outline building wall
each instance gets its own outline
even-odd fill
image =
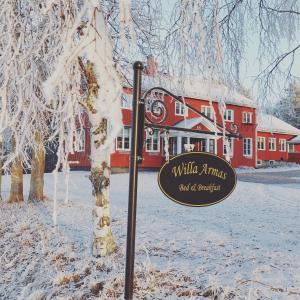
[[[265,150],[257,150],[258,161],[259,160],[266,161],[272,160],[279,161],[288,161],[288,146],[286,143],[286,151],[283,151],[285,152],[279,150],[279,141],[280,139],[284,139],[287,141],[295,137],[294,135],[265,132],[258,131],[257,133],[257,137],[265,137]],[[275,138],[276,140],[276,150],[272,152],[269,148],[269,138]]]
[[[256,112],[255,108],[244,107],[228,104],[226,109],[232,109],[234,112],[234,118],[233,122],[226,121],[225,125],[228,130],[232,130],[231,125],[233,123],[237,124],[240,133],[243,137],[252,138],[252,148],[253,146],[252,157],[243,156],[243,138],[239,139],[234,139],[234,154],[230,163],[235,167],[242,166],[255,166],[256,160],[256,152],[254,149],[256,142],[255,136],[256,122]],[[163,144],[161,140],[160,153],[153,153],[144,151],[144,158],[143,162],[139,167],[144,168],[154,167],[158,168],[164,163],[163,152]],[[184,119],[184,116],[177,116],[175,113],[175,100],[167,95],[164,100],[168,111],[168,115],[164,125],[171,126],[176,124]],[[122,151],[116,150],[111,157],[111,167],[128,167],[129,161],[129,151]],[[187,98],[185,98],[186,103],[190,105],[194,108],[200,111],[202,106],[208,106],[210,105],[209,101]],[[128,109],[122,109],[123,121],[124,126],[130,126],[131,122],[132,110]],[[242,116],[243,112],[252,112],[252,124],[244,124],[242,121]],[[216,113],[216,122],[222,125],[222,118],[218,110],[219,103],[213,102],[212,104]],[[223,140],[222,138],[217,141],[217,151],[220,156],[223,156]],[[186,119],[200,117],[199,115],[191,110],[187,111]],[[132,93],[127,88],[126,93]]]
[[[266,150],[256,150],[257,145],[256,132],[257,123],[256,114],[256,108],[244,107],[231,104],[227,104],[227,109],[231,109],[235,112],[233,122],[225,121],[225,126],[228,130],[232,130],[231,126],[234,122],[238,127],[238,131],[242,138],[234,138],[233,143],[233,156],[230,161],[233,167],[247,166],[252,167],[256,167],[256,160],[288,160],[288,155],[287,146],[285,152],[279,152],[279,138],[288,140],[294,137],[293,135],[281,134],[273,134],[265,132],[257,132],[257,136],[264,136],[266,139]],[[89,122],[85,118],[85,138],[86,136],[85,148],[83,152],[78,152],[69,155],[70,166],[74,168],[89,168],[90,164],[89,160],[90,150]],[[160,139],[160,152],[146,152],[144,144],[143,163],[139,166],[142,168],[159,168],[164,162],[163,139]],[[111,166],[114,168],[129,168],[130,151],[119,150],[115,150],[111,155]],[[175,100],[169,96],[165,96],[165,102],[168,111],[168,115],[164,125],[168,126],[172,126],[183,120],[185,116],[177,116],[175,113]],[[210,106],[209,101],[187,98],[185,98],[185,102],[201,112],[201,106]],[[122,119],[124,126],[131,127],[132,109],[122,109]],[[252,139],[252,156],[244,156],[243,147],[244,138],[248,138]],[[222,119],[218,109],[219,102],[211,102],[216,112],[216,122],[222,125]],[[268,137],[276,137],[276,151],[269,151],[268,146]],[[223,137],[217,140],[217,154],[224,157],[223,152]],[[252,122],[248,124],[243,123],[243,112],[248,112],[252,113]],[[192,118],[201,117],[197,114],[189,109],[186,118]],[[129,89],[123,89],[128,95],[133,92]],[[200,130],[204,127],[200,125]],[[300,144],[299,151],[300,153]]]

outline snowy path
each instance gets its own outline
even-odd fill
[[[239,182],[235,191],[228,199],[217,205],[204,208],[191,208],[176,204],[164,197],[157,186],[155,173],[140,173],[136,247],[137,299],[213,299],[213,293],[219,296],[215,299],[300,299],[300,208],[299,185],[268,185]],[[120,249],[108,260],[92,258],[90,254],[92,197],[87,172],[71,172],[70,204],[64,205],[64,191],[62,174],[60,174],[58,228],[54,229],[51,225],[52,201],[48,201],[44,204],[24,204],[11,206],[5,203],[0,205],[0,299],[95,299],[100,292],[100,299],[122,299],[124,274],[128,174],[112,175],[112,204],[113,230]],[[51,198],[53,190],[53,179],[51,174],[46,174],[46,194]],[[4,177],[4,191],[9,191],[8,178]]]

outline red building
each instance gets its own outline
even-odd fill
[[[275,161],[291,161],[300,163],[300,139],[298,136],[300,134],[300,130],[285,122],[275,117],[270,115],[263,114],[258,117],[257,140],[257,155],[258,159],[257,164],[258,166],[267,162],[271,164]],[[295,153],[299,153],[298,155]]]
[[[152,100],[161,99],[166,104],[168,115],[163,125],[198,130],[202,132],[182,132],[173,130],[169,131],[168,137],[160,130],[155,130],[151,136],[146,129],[143,156],[143,161],[140,167],[149,169],[158,168],[165,162],[165,143],[167,138],[168,150],[170,157],[189,150],[215,153],[230,160],[231,164],[235,167],[247,166],[254,167],[275,161],[295,161],[300,162],[300,158],[292,157],[297,150],[300,156],[300,138],[294,139],[300,134],[300,130],[275,117],[268,115],[261,115],[257,118],[256,105],[254,101],[238,93],[230,93],[225,86],[213,84],[200,80],[195,79],[186,81],[183,88],[178,89],[174,79],[144,76],[143,86],[144,91],[155,86],[161,86],[166,88],[176,95],[180,95],[181,91],[185,91],[183,99],[185,104],[205,114],[209,119],[204,118],[167,94],[161,95],[153,94],[153,99],[146,100],[146,111],[148,110]],[[124,87],[121,103],[123,119],[123,127],[115,142],[115,148],[111,156],[111,167],[118,170],[126,170],[129,165],[131,138],[132,104],[132,89],[129,85]],[[90,152],[89,139],[89,123],[86,119],[82,138],[83,142],[80,150],[69,156],[71,168],[90,168],[89,157]],[[237,126],[240,137],[223,137],[222,132],[231,133],[233,123]],[[223,119],[220,113],[221,100],[225,101],[226,109]]]

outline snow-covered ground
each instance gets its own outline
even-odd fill
[[[136,273],[135,296],[139,299],[300,299],[300,210],[299,185],[280,186],[238,182],[236,189],[230,197],[223,202],[214,206],[203,208],[194,208],[178,205],[166,198],[159,190],[155,173],[140,172],[139,185],[135,269]],[[91,211],[93,203],[87,172],[71,172],[70,193],[70,204],[64,204],[64,194],[63,175],[59,173],[58,202],[58,228],[52,228],[52,210],[53,174],[46,174],[46,195],[50,198],[44,203],[29,203],[10,205],[4,202],[0,204],[0,299],[122,299],[123,295],[127,212],[128,174],[113,175],[111,193],[113,229],[119,248],[115,254],[108,258],[95,259],[91,255]],[[5,176],[3,180],[3,194],[6,199],[9,191],[9,177]],[[25,176],[26,188],[28,188],[29,176]]]
[[[236,173],[252,173],[271,172],[278,172],[296,170],[300,170],[300,165],[295,163],[281,163],[273,166],[263,167],[259,168],[247,167],[236,168]]]

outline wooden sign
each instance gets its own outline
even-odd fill
[[[214,154],[203,152],[188,152],[174,157],[164,164],[160,170],[158,177],[158,181],[160,188],[165,195],[172,200],[180,204],[190,206],[207,206],[219,203],[229,196],[233,191],[236,185],[236,172],[226,160]]]

